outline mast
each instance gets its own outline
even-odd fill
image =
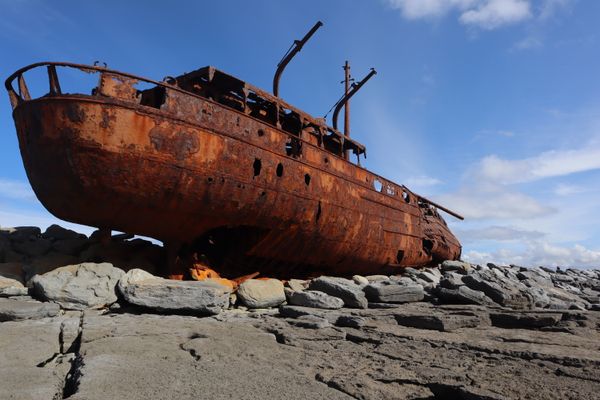
[[[344,106],[344,134],[346,137],[350,137],[350,101],[348,100]],[[343,68],[345,72],[345,77],[344,81],[345,87],[345,96],[347,96],[350,89],[350,66],[348,61],[346,60]],[[347,159],[349,158],[349,149],[344,154],[344,158]]]

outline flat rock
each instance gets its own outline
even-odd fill
[[[93,263],[82,263],[58,268],[43,275],[37,275],[32,278],[33,291],[34,295],[44,300],[57,302],[63,309],[82,310],[88,308],[101,308],[109,305],[117,301],[115,288],[119,279],[124,275],[124,271],[114,267],[110,264],[106,263],[97,264]]]
[[[332,296],[340,298],[344,301],[344,305],[348,307],[359,308],[367,308],[368,304],[368,301],[360,286],[355,284],[353,281],[343,278],[333,277],[328,277],[324,276],[311,281],[308,289],[324,292]]]
[[[279,280],[275,279],[250,279],[243,282],[239,287],[237,293],[238,297],[244,305],[250,308],[266,308],[278,306],[287,300],[286,299],[283,283]]]
[[[442,331],[447,332],[462,328],[471,328],[476,327],[482,324],[482,318],[479,316],[472,313],[447,313],[443,314],[430,315],[414,314],[400,314],[394,315],[398,324],[403,326],[421,329]]]
[[[0,299],[0,321],[14,321],[30,319],[37,319],[56,316],[60,311],[58,304],[52,303],[44,303],[32,300],[24,300]]]
[[[140,269],[131,269],[119,281],[117,286],[119,291],[128,303],[160,311],[188,312],[202,314],[217,314],[229,306],[230,288],[214,282],[204,281],[179,281],[160,278]]]
[[[470,272],[472,268],[471,264],[465,262],[459,261],[445,260],[440,266],[441,270],[444,271],[450,271],[462,274],[466,274]]]
[[[0,398],[4,399],[25,400],[38,400],[63,399],[64,380],[71,366],[70,358],[61,356],[59,339],[61,332],[61,317],[41,320],[31,320],[15,322],[3,322],[0,326]],[[55,303],[50,305],[58,312],[58,307]]]
[[[288,303],[292,305],[326,309],[338,309],[344,307],[344,301],[337,297],[331,296],[323,292],[318,291],[308,290],[309,291],[295,292],[291,293],[288,297]]]
[[[326,319],[315,315],[304,315],[297,318],[290,320],[291,324],[302,328],[311,329],[321,329],[328,328],[332,326],[330,322]]]
[[[340,315],[335,322],[335,326],[341,327],[360,328],[367,324],[367,320],[364,318],[359,316],[347,315]]]
[[[296,279],[291,279],[286,282],[287,287],[288,287],[294,291],[301,291],[305,290],[308,286],[309,282],[306,280]]]
[[[496,305],[490,298],[486,296],[484,292],[471,289],[468,287],[463,285],[454,289],[450,289],[443,287],[439,287],[436,292],[441,302],[448,304],[466,304],[489,305]]]
[[[364,291],[368,300],[374,303],[403,303],[420,301],[424,299],[424,290],[422,286],[417,284],[400,284],[390,281],[381,281],[372,283],[364,287]]]
[[[552,326],[556,325],[562,318],[562,313],[490,313],[490,317],[492,325],[497,327],[508,328],[535,329]]]

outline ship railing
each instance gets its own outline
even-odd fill
[[[64,62],[40,62],[29,65],[18,70],[8,77],[5,83],[13,109],[32,98],[24,76],[26,72],[38,68],[46,67],[49,89],[47,93],[39,97],[58,96],[65,94],[62,90],[57,71],[57,67],[76,69],[88,73],[100,73],[99,80],[96,87],[92,89],[92,95],[97,95],[135,102],[142,105],[148,105],[158,108],[164,103],[168,90],[194,97],[205,98],[177,86],[174,78],[168,77],[161,81],[157,81],[132,74],[110,69],[103,65],[88,65]],[[302,115],[309,124],[314,127],[315,134],[319,136],[319,146],[338,157],[343,158],[346,150],[350,150],[357,155],[357,165],[360,166],[359,156],[366,153],[366,148],[361,144],[346,137],[340,132],[324,124],[319,123]],[[422,207],[434,207],[458,218],[463,219],[460,215],[425,198],[412,192],[406,187],[387,180],[378,175],[370,173],[371,177],[367,183],[371,189],[391,197],[401,196],[408,203],[415,203]],[[300,112],[282,101],[275,103],[277,109],[288,109],[298,113]],[[273,102],[272,96],[268,96],[256,88],[248,86],[268,101]],[[294,139],[306,142],[300,136],[286,132],[292,139],[290,143],[294,145]],[[141,83],[152,86],[143,90],[138,90],[137,85]],[[17,89],[13,86],[16,79]]]
[[[165,102],[167,90],[177,92],[194,97],[207,98],[246,113],[285,132],[302,140],[301,133],[306,126],[314,126],[314,134],[319,136],[320,146],[339,157],[344,157],[347,150],[351,151],[357,156],[356,163],[360,166],[360,155],[366,155],[366,148],[361,144],[346,137],[340,132],[328,126],[324,122],[311,117],[283,101],[255,87],[211,67],[202,68],[195,73],[205,75],[207,82],[226,87],[217,94],[213,85],[207,93],[195,93],[193,89],[186,87],[186,79],[195,74],[189,74],[178,78],[166,77],[162,82],[107,68],[106,65],[88,65],[64,62],[39,62],[19,69],[8,78],[5,83],[13,109],[22,103],[32,99],[25,77],[25,72],[46,66],[49,91],[38,97],[58,96],[64,94],[57,71],[57,67],[76,69],[91,74],[99,73],[100,77],[91,94],[120,99],[158,108]],[[297,131],[286,126],[285,119],[298,119]],[[149,85],[154,86],[140,91],[138,86]],[[250,113],[251,107],[255,107],[256,115]],[[258,112],[261,107],[265,109],[263,116]],[[238,86],[238,90],[226,89]],[[15,79],[17,83],[15,90],[14,83]],[[259,105],[254,104],[258,101]]]

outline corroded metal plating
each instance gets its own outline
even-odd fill
[[[162,83],[101,67],[64,63],[37,63],[19,70],[6,80],[24,164],[33,189],[44,206],[58,218],[82,224],[153,237],[168,243],[183,243],[205,255],[213,268],[238,276],[255,270],[284,277],[324,273],[339,274],[389,272],[404,266],[418,266],[445,259],[458,259],[462,247],[437,211],[444,208],[343,158],[348,150],[359,159],[367,150],[359,143],[274,96],[209,66]],[[68,67],[100,76],[90,95],[63,93],[56,70]],[[42,97],[31,98],[23,74],[32,69],[46,67],[48,72],[49,92]]]

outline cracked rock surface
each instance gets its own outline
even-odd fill
[[[570,310],[558,312],[491,311],[479,305],[458,305],[436,306],[421,301],[383,309],[352,309],[332,310],[282,305],[283,315],[277,309],[246,311],[232,308],[212,317],[181,316],[88,310],[83,312],[67,312],[55,318],[0,323],[0,391],[6,399],[102,399],[113,398],[146,399],[150,398],[173,399],[209,398],[214,399],[352,399],[596,399],[600,389],[600,312]],[[535,321],[536,329],[519,329],[522,319]],[[494,326],[498,314],[507,328]],[[547,319],[554,322],[546,331],[543,324]]]

